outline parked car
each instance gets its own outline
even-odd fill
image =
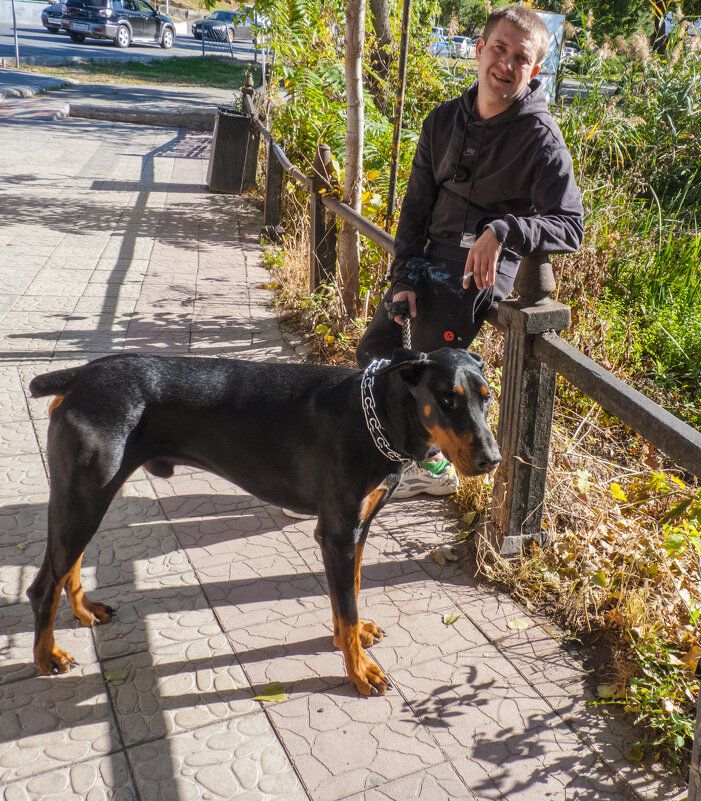
[[[46,6],[42,11],[41,18],[42,25],[46,28],[49,33],[56,34],[62,30],[61,23],[61,19],[64,9],[63,3],[59,1]]]
[[[236,27],[238,23],[242,12],[223,10],[218,10],[213,12],[207,17],[202,20],[195,22],[192,27],[192,33],[195,39],[201,40],[204,32],[205,39],[234,42],[235,38]]]
[[[73,41],[79,43],[88,38],[109,39],[119,48],[127,48],[132,44],[148,44],[159,45],[164,48],[171,48],[175,39],[175,25],[171,19],[161,14],[145,0],[67,0],[62,18],[62,28],[67,31]]]
[[[429,52],[433,55],[437,56],[452,57],[454,56],[454,46],[452,41],[448,39],[437,39],[432,42],[429,47]]]

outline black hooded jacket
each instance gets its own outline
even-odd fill
[[[396,233],[395,256],[392,266],[392,286],[396,290],[415,286],[406,262],[413,257],[422,257],[427,242],[460,255],[459,247],[463,231],[479,236],[488,225],[503,248],[497,271],[514,278],[521,258],[534,252],[571,252],[579,249],[583,236],[583,212],[580,194],[575,182],[571,157],[558,127],[548,112],[545,97],[539,81],[533,79],[520,98],[503,112],[487,120],[480,119],[473,111],[477,94],[476,82],[460,97],[440,104],[426,117],[418,143]]]

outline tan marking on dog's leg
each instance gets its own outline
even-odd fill
[[[339,631],[340,647],[343,653],[347,671],[349,678],[361,694],[366,695],[376,694],[383,695],[389,682],[380,668],[367,656],[361,644],[358,624],[349,624],[339,619]]]
[[[83,626],[92,627],[96,622],[105,623],[110,621],[112,616],[112,609],[103,603],[90,601],[85,594],[82,587],[80,572],[83,555],[81,555],[67,575],[65,586],[66,593],[74,615]]]
[[[364,649],[369,647],[376,641],[382,640],[383,636],[383,631],[371,621],[358,620],[358,628],[360,643]],[[357,544],[355,550],[355,560],[354,581],[356,601],[357,603],[361,581],[361,566],[364,544]],[[338,647],[342,647],[339,639]]]
[[[56,647],[54,635],[54,622],[60,598],[67,576],[64,576],[55,589],[51,604],[49,622],[45,629],[37,633],[34,646],[34,660],[40,674],[47,675],[54,673],[66,673],[70,668],[71,664],[75,662],[69,653]]]

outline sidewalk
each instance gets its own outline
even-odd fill
[[[0,126],[0,410],[0,696],[0,788],[4,801],[274,799],[287,801],[492,799],[557,801],[679,798],[679,789],[624,760],[631,741],[612,715],[591,706],[581,663],[561,650],[549,627],[517,607],[510,599],[475,583],[463,565],[437,566],[429,553],[455,533],[443,501],[423,498],[389,504],[372,528],[365,551],[360,610],[389,633],[371,652],[394,686],[383,698],[360,698],[345,677],[343,659],[332,643],[330,607],[312,521],[298,522],[210,474],[181,467],[170,481],[137,472],[113,503],[82,564],[85,590],[119,610],[110,625],[76,629],[66,600],[58,606],[56,641],[81,662],[69,674],[38,678],[32,665],[32,619],[25,592],[44,553],[48,488],[43,460],[48,402],[28,398],[27,382],[38,373],[111,353],[134,350],[272,360],[297,358],[280,334],[260,260],[260,215],[248,198],[209,194],[205,185],[210,134],[183,130],[51,117],[62,98],[48,96],[35,117],[7,117]],[[254,700],[272,681],[284,687],[280,702]],[[462,615],[449,627],[441,622],[445,612]]]

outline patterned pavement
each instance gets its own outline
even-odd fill
[[[561,650],[550,629],[504,596],[477,584],[459,562],[440,568],[428,554],[455,534],[444,502],[426,498],[392,503],[374,523],[365,553],[360,610],[389,633],[371,654],[390,676],[394,688],[383,698],[362,699],[346,681],[341,654],[332,647],[330,608],[312,521],[295,521],[211,474],[182,468],[168,481],[137,472],[116,498],[83,560],[85,590],[119,610],[110,625],[77,628],[65,600],[58,606],[56,641],[80,662],[69,674],[39,678],[31,664],[32,622],[25,592],[43,555],[48,489],[44,460],[48,401],[28,398],[27,382],[38,373],[110,353],[133,350],[274,360],[297,358],[282,338],[263,285],[269,276],[260,266],[259,213],[248,198],[208,194],[205,183],[210,135],[171,129],[44,118],[33,103],[31,114],[0,120],[0,246],[0,499],[0,791],[5,801],[280,799],[287,801],[494,799],[555,801],[678,797],[679,787],[624,760],[631,738],[616,719],[592,705],[581,664]],[[283,700],[256,700],[272,682],[283,686]],[[454,624],[442,625],[445,613],[461,614]]]

